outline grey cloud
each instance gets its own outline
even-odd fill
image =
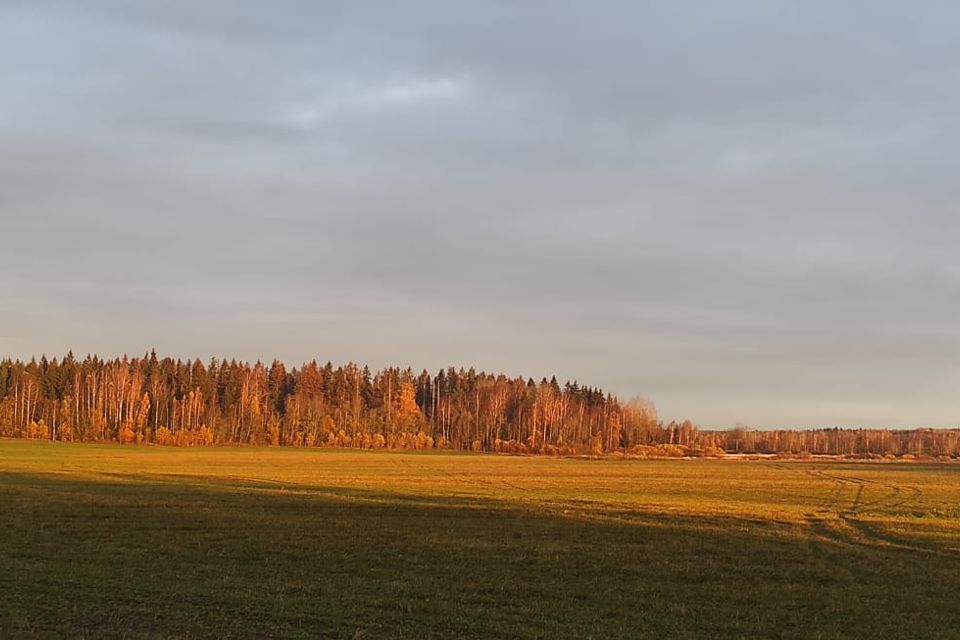
[[[101,0],[87,3],[11,2],[0,4],[0,213],[2,226],[0,340],[12,356],[64,350],[138,353],[152,346],[178,355],[347,359],[435,368],[451,363],[537,376],[556,373],[623,394],[648,393],[668,417],[691,417],[708,425],[954,424],[960,275],[956,202],[957,9],[950,3],[722,3],[362,3],[276,2],[130,3]]]

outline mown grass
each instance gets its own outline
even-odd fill
[[[173,449],[0,441],[0,637],[62,637],[623,638],[960,638],[960,465],[793,463],[695,460],[649,461],[280,449]]]

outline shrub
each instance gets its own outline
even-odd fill
[[[173,435],[167,427],[160,427],[156,430],[155,441],[157,445],[168,446],[175,444]]]
[[[592,439],[591,444],[591,452],[595,455],[599,456],[603,454],[604,449],[602,440],[599,435],[595,435]]]
[[[195,432],[194,439],[194,444],[204,446],[208,446],[214,444],[214,436],[211,430],[207,426],[203,426]]]
[[[42,418],[39,422],[31,421],[26,430],[26,437],[32,439],[50,439],[50,431],[44,420]]]
[[[119,439],[121,444],[128,444],[132,443],[136,441],[136,434],[132,428],[132,424],[124,424],[120,430]]]

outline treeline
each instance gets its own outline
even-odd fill
[[[270,365],[213,359],[209,362],[160,358],[153,352],[141,357],[104,360],[94,356],[17,361],[0,360],[0,435],[70,441],[141,443],[188,446],[222,444],[424,449],[435,448],[501,452],[564,454],[622,452],[644,455],[721,455],[725,452],[786,452],[795,453],[960,455],[960,431],[823,430],[819,431],[703,431],[690,422],[659,421],[654,404],[638,398],[625,402],[600,389],[569,382],[515,378],[450,367],[433,374],[392,367],[375,372],[353,363],[336,367],[314,361],[292,370],[277,360]]]
[[[69,354],[61,360],[0,361],[0,435],[72,440],[190,445],[238,444],[380,448],[445,448],[519,452],[608,450],[662,440],[664,429],[671,428],[693,443],[694,425],[661,425],[652,404],[639,401],[624,403],[599,389],[544,379],[538,381],[452,368],[433,374],[392,367],[376,372],[353,363],[338,367],[313,361],[293,370],[276,360],[270,365],[213,359],[208,363],[159,358],[153,351],[143,357],[105,360],[90,355],[81,361]]]
[[[770,454],[814,454],[874,458],[885,456],[908,457],[960,457],[960,429],[922,429],[900,430],[878,429],[845,429],[779,430],[754,431],[741,427],[723,433],[723,446],[727,452]]]

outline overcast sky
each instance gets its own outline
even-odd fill
[[[0,355],[160,353],[179,357],[311,360],[436,368],[451,364],[538,378],[555,374],[618,393],[651,397],[665,418],[691,418],[706,426],[956,425],[960,420],[960,131],[960,11],[953,2],[390,2],[164,1],[0,2]]]

